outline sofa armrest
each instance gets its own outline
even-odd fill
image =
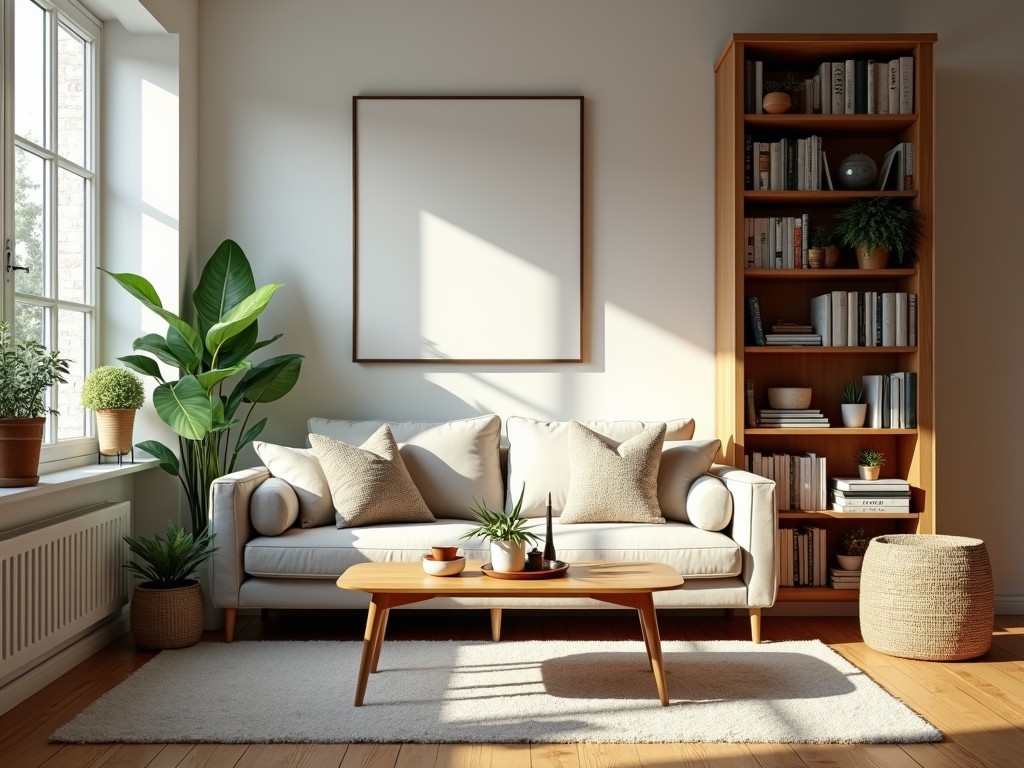
[[[271,476],[270,471],[264,467],[237,471],[214,480],[210,490],[211,532],[215,534],[214,544],[218,548],[211,559],[212,583],[211,599],[214,605],[221,608],[238,608],[239,587],[244,579],[243,557],[245,544],[253,535],[249,508],[250,500],[257,487]]]
[[[742,578],[748,588],[748,605],[752,607],[768,607],[774,603],[777,591],[777,571],[775,563],[775,551],[776,531],[778,523],[774,481],[733,467],[722,465],[713,465],[708,472],[723,481],[733,497],[733,508],[732,537],[743,550]]]

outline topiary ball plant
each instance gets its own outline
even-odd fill
[[[81,403],[85,407],[96,411],[126,409],[137,410],[145,403],[145,393],[141,379],[129,369],[119,366],[102,366],[93,370],[85,379],[81,394]]]

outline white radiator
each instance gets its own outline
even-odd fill
[[[0,685],[26,667],[67,643],[89,627],[120,610],[127,603],[129,577],[121,566],[129,552],[121,537],[130,534],[130,503],[122,502],[78,511],[39,525],[21,528],[0,536]]]

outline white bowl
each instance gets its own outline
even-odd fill
[[[443,561],[435,560],[431,554],[423,554],[422,565],[423,569],[427,574],[437,576],[452,576],[457,575],[464,570],[466,562],[465,556],[460,556],[452,560],[447,560]]]
[[[806,387],[778,387],[768,389],[768,399],[770,407],[774,409],[806,409],[810,406],[812,394],[812,388]]]

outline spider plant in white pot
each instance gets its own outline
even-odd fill
[[[539,544],[540,538],[525,528],[529,520],[520,516],[525,490],[525,484],[517,502],[510,512],[496,511],[489,509],[485,502],[475,502],[474,506],[469,507],[476,517],[479,525],[462,535],[462,539],[480,537],[490,542],[491,566],[495,572],[518,572],[524,570],[526,559],[526,547],[528,543]]]

